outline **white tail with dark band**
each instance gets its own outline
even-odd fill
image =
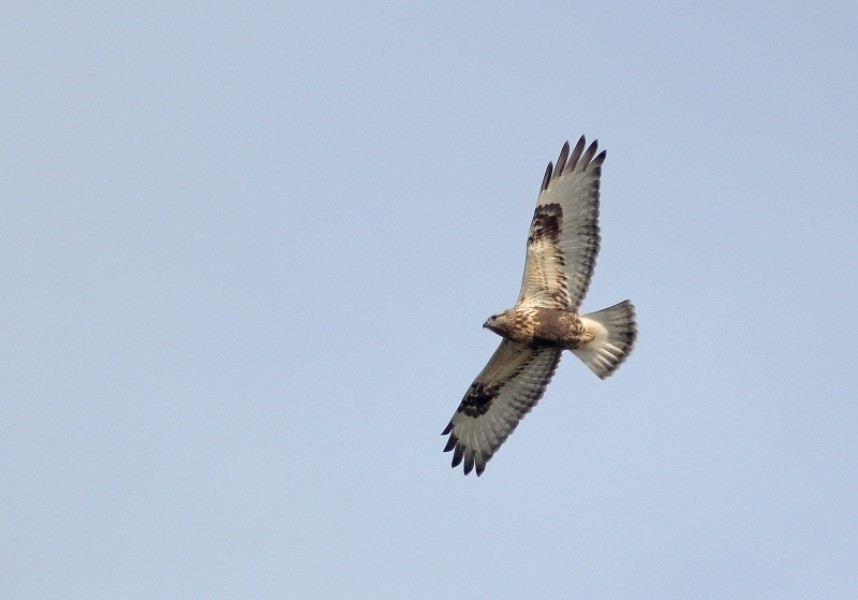
[[[629,300],[593,313],[580,315],[587,332],[595,336],[592,340],[571,351],[587,365],[599,378],[603,379],[611,375],[632,351],[637,335],[634,305]]]

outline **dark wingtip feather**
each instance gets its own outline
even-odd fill
[[[451,465],[454,468],[458,466],[462,462],[464,455],[464,449],[462,445],[456,443],[454,450]]]
[[[583,155],[581,160],[585,169],[590,164],[594,157],[598,148],[598,140],[594,140],[587,149]]]
[[[566,163],[570,150],[570,146],[568,141],[566,141],[562,148],[555,167],[553,171],[553,177],[558,177],[563,171],[565,167]]]
[[[584,150],[585,144],[586,143],[585,136],[582,135],[579,139],[568,161],[567,166],[567,170],[573,170],[576,166]]]
[[[550,161],[547,166],[547,167],[541,187],[541,191],[546,190],[551,179],[552,175],[553,166]]]

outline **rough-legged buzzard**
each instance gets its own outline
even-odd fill
[[[516,306],[490,316],[483,326],[504,338],[486,366],[471,385],[442,435],[450,435],[444,451],[453,451],[452,467],[463,463],[465,475],[474,470],[480,475],[493,455],[542,396],[557,367],[563,350],[569,350],[579,358],[601,379],[610,376],[631,352],[637,336],[634,307],[628,300],[594,313],[579,315],[578,310],[589,286],[600,243],[598,219],[601,168],[607,154],[603,151],[597,155],[596,140],[587,148],[583,135],[571,153],[568,142],[563,146],[556,165],[549,163],[541,187],[527,242],[526,261],[520,294]]]

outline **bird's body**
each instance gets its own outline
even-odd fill
[[[519,298],[514,307],[492,315],[483,326],[504,338],[488,363],[471,385],[442,435],[450,435],[444,451],[453,451],[453,467],[464,462],[465,475],[475,468],[479,476],[484,470],[487,462],[541,397],[554,373],[564,350],[573,351],[600,379],[611,375],[631,352],[637,335],[634,306],[626,301],[594,313],[579,315],[578,310],[589,285],[600,243],[598,220],[601,167],[606,155],[604,151],[596,156],[597,142],[586,148],[583,135],[570,155],[569,143],[564,145],[556,165],[548,164],[528,236],[526,262]]]
[[[501,336],[516,342],[534,346],[542,346],[572,350],[577,349],[582,343],[592,340],[592,335],[587,332],[579,315],[573,312],[561,309],[535,306],[523,306],[508,309],[489,318],[484,326]]]

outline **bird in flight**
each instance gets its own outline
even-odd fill
[[[444,451],[452,453],[452,468],[462,464],[466,475],[475,469],[478,476],[482,474],[488,462],[524,417],[538,402],[555,372],[563,350],[569,350],[580,359],[601,379],[610,376],[631,352],[637,336],[634,306],[628,300],[593,313],[579,314],[579,308],[589,286],[600,244],[598,225],[601,169],[607,152],[597,153],[598,143],[594,140],[588,147],[583,135],[571,151],[568,142],[564,144],[556,164],[549,163],[542,182],[527,241],[526,259],[520,294],[515,306],[490,316],[483,325],[503,338],[498,348],[471,385],[442,435],[449,435]]]

